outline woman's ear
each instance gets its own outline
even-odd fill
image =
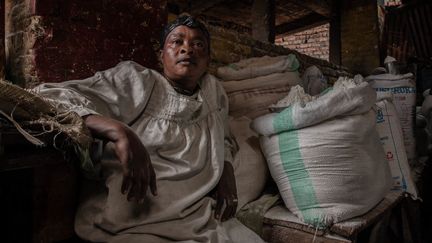
[[[163,57],[163,50],[161,50],[163,49],[159,50],[159,62],[162,63]]]

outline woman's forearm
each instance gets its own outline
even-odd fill
[[[155,196],[157,193],[155,173],[151,163],[150,157],[140,139],[128,126],[121,122],[116,120],[98,115],[88,115],[83,118],[86,125],[95,137],[113,142],[115,152],[122,166],[123,174],[123,180],[121,188],[121,192],[125,194],[127,193],[127,199],[130,200],[134,199],[138,202],[142,203],[146,195],[147,189],[148,187]]]
[[[105,117],[98,115],[90,115],[83,117],[86,125],[89,129],[94,137],[114,142],[118,141],[120,139],[125,137],[126,130],[128,129],[126,125],[120,122],[110,118]]]

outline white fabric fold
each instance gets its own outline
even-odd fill
[[[217,79],[207,73],[199,83],[201,89],[191,96],[187,96],[177,93],[163,76],[153,70],[147,69],[133,62],[124,62],[111,69],[101,72],[90,78],[83,80],[70,81],[59,84],[44,84],[36,89],[44,96],[50,98],[64,108],[73,110],[82,115],[98,113],[128,123],[137,134],[149,152],[157,177],[158,196],[154,196],[148,193],[145,203],[141,205],[126,200],[126,196],[120,193],[122,178],[121,168],[108,142],[101,162],[103,181],[87,181],[84,187],[83,199],[77,213],[75,227],[79,236],[87,240],[99,242],[232,242],[226,230],[214,217],[212,210],[214,200],[206,196],[216,186],[220,178],[225,160],[231,162],[237,146],[231,138],[228,128],[228,100],[224,91]]]

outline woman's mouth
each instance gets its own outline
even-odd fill
[[[191,64],[195,65],[196,63],[196,61],[192,58],[184,58],[179,60],[178,59],[177,64],[188,65],[193,65]]]

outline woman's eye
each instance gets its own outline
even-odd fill
[[[182,43],[183,42],[179,39],[176,39],[172,41],[172,43],[178,45]]]
[[[195,43],[196,46],[200,48],[203,48],[204,47],[204,43],[200,41],[199,41]]]

